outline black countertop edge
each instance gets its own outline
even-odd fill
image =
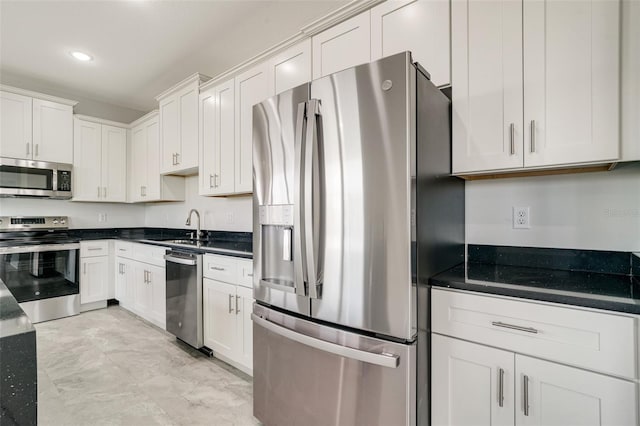
[[[447,288],[540,301],[632,314],[640,314],[640,280],[635,276],[553,270],[542,268],[514,267],[510,266],[473,263],[467,263],[456,266],[431,278],[430,283],[433,288]],[[489,277],[488,270],[493,276]]]
[[[120,236],[119,240],[123,240],[133,242],[153,245],[165,247],[178,251],[181,251],[200,254],[214,254],[249,259],[253,259],[253,252],[240,251],[238,250],[228,251],[224,249],[216,248],[216,243],[210,243],[211,245],[200,248],[181,245],[170,244],[162,240],[158,241],[146,239],[137,239],[121,238]]]
[[[13,295],[2,280],[0,278],[0,338],[3,338],[25,333],[35,332],[35,329],[27,316],[21,308]]]

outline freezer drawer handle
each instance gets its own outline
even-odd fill
[[[389,368],[397,368],[399,365],[399,356],[391,354],[374,353],[343,346],[299,333],[271,322],[254,314],[251,315],[253,322],[274,333],[289,339],[316,349],[343,357],[352,359]]]
[[[192,266],[197,264],[197,259],[193,259],[178,257],[173,256],[169,255],[164,255],[164,259],[169,262],[185,265],[189,265]]]
[[[491,323],[493,326],[506,328],[525,332],[535,334],[539,333],[538,332],[538,330],[534,328],[528,327],[519,326],[506,323],[498,322],[493,322]]]

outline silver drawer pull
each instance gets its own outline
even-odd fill
[[[510,324],[501,322],[495,322],[495,321],[491,323],[493,326],[506,328],[525,332],[535,334],[539,333],[538,332],[538,330],[534,328],[528,327],[524,327]]]
[[[117,250],[122,251],[128,251],[126,249],[120,248]]]
[[[247,276],[249,277],[253,277],[253,273],[248,273]]]
[[[524,391],[523,389],[524,397],[523,408],[524,414],[525,416],[529,416],[530,407],[529,402],[529,377],[526,375],[524,375],[523,380]]]
[[[504,405],[504,369],[500,368],[499,369],[499,384],[498,397],[499,407],[503,407]]]
[[[90,247],[86,250],[91,251],[102,250],[102,248],[98,247]]]
[[[224,271],[227,269],[225,268],[215,266],[211,266],[210,269],[218,271]]]

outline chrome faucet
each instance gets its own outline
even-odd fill
[[[196,238],[194,239],[200,239],[202,235],[200,221],[200,216],[199,212],[195,209],[191,209],[188,215],[188,217],[185,223],[186,226],[191,226],[191,218],[193,213],[195,212],[197,220],[196,228],[197,230]],[[193,237],[193,232],[192,234],[192,239]]]

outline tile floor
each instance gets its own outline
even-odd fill
[[[77,316],[36,324],[38,360],[38,409],[39,425],[130,425],[134,426],[159,425],[253,425],[260,423],[252,416],[252,383],[250,377],[217,360],[208,358],[178,342],[174,337],[121,308],[114,306],[109,308],[83,313]]]

